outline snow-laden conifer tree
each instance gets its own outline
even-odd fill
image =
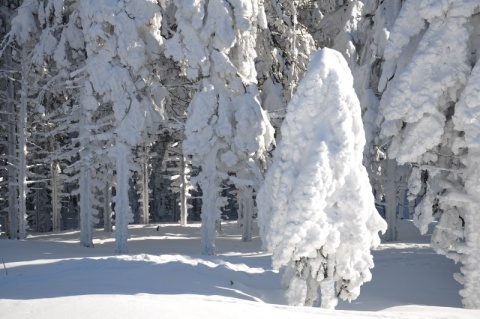
[[[361,285],[371,279],[370,269],[374,265],[369,249],[379,243],[378,231],[385,231],[386,225],[375,209],[373,197],[366,170],[362,163],[365,140],[358,99],[353,89],[353,80],[347,64],[341,54],[329,49],[323,49],[313,55],[307,71],[289,105],[287,116],[282,126],[282,139],[274,154],[274,161],[257,198],[261,236],[265,246],[272,253],[273,265],[276,269],[283,268],[283,281],[289,303],[293,305],[310,305],[319,304],[325,308],[334,308],[338,298],[353,300],[359,295]],[[317,295],[320,288],[321,299]]]
[[[268,112],[271,123],[275,127],[277,140],[281,139],[279,128],[284,118],[287,106],[299,81],[304,75],[311,53],[317,49],[313,38],[304,25],[299,21],[298,16],[301,8],[310,4],[310,0],[274,0],[270,1],[259,1],[259,13],[258,22],[260,26],[256,49],[257,53],[256,64],[259,86],[261,90],[261,107]],[[265,11],[263,14],[262,7]]]
[[[220,218],[222,202],[219,198],[221,180],[228,180],[240,187],[258,186],[261,180],[261,165],[257,162],[262,160],[264,152],[273,139],[272,129],[259,103],[255,68],[254,64],[257,27],[257,19],[260,13],[258,0],[238,0],[234,1],[214,0],[182,1],[175,0],[177,31],[166,43],[166,55],[179,62],[187,78],[198,81],[198,91],[190,102],[185,131],[186,139],[183,144],[184,153],[192,156],[192,164],[202,169],[196,180],[202,190],[202,253],[211,255],[215,253],[216,222]],[[231,176],[241,171],[244,176]]]
[[[415,210],[415,222],[423,234],[427,231],[428,224],[434,220],[439,220],[432,236],[432,245],[436,251],[464,264],[462,274],[455,277],[466,287],[461,291],[465,307],[480,308],[479,298],[478,271],[471,265],[476,264],[480,247],[478,243],[478,211],[474,208],[477,204],[475,188],[479,181],[472,182],[475,178],[477,145],[475,128],[476,106],[474,88],[478,80],[476,69],[471,73],[472,66],[478,63],[480,44],[478,40],[480,2],[466,0],[426,1],[405,1],[389,36],[385,49],[383,71],[379,83],[379,91],[383,93],[379,108],[381,115],[378,120],[381,126],[380,136],[388,147],[388,156],[399,163],[413,166],[408,185],[411,200],[421,199]]]
[[[456,277],[465,287],[459,292],[463,299],[464,306],[468,308],[480,308],[480,283],[478,279],[480,275],[480,181],[480,126],[478,122],[480,118],[480,97],[479,93],[480,73],[480,51],[477,55],[477,62],[472,72],[466,87],[456,107],[456,112],[453,119],[455,129],[464,132],[464,144],[454,153],[462,155],[462,163],[466,166],[462,175],[464,183],[464,191],[460,193],[450,192],[444,201],[449,203],[449,209],[453,212],[442,218],[440,227],[447,228],[442,232],[437,232],[433,238],[439,250],[463,264],[461,268],[462,277],[458,273]],[[457,232],[463,228],[464,241],[452,240],[457,238]],[[480,23],[480,19],[476,20]]]
[[[398,166],[395,160],[386,160],[385,147],[378,140],[379,129],[376,121],[382,88],[379,93],[378,84],[384,62],[383,55],[388,35],[391,30],[402,5],[402,0],[382,1],[374,1],[364,0],[360,1],[331,0],[319,2],[313,2],[311,6],[300,9],[299,21],[305,24],[320,47],[329,47],[341,52],[347,61],[354,78],[354,87],[361,104],[366,140],[366,145],[364,155],[364,162],[377,200],[376,204],[382,208],[389,227],[383,237],[388,240],[396,240],[396,227],[397,211],[400,215],[404,209],[403,203],[405,198],[406,184],[410,170],[409,166]]]
[[[78,87],[83,85],[83,76],[77,79],[78,72],[74,72],[85,65],[84,37],[79,28],[78,21],[78,14],[71,2],[68,8],[63,0],[28,2],[29,7],[35,8],[35,14],[31,15],[30,23],[37,26],[38,32],[37,41],[31,55],[31,65],[39,79],[32,81],[31,87],[36,89],[32,105],[42,110],[43,116],[40,120],[46,130],[35,135],[51,140],[62,139],[63,143],[59,149],[54,148],[45,160],[71,162],[78,152],[82,161],[74,164],[80,172],[78,178],[80,186],[76,193],[83,193],[80,197],[80,221],[81,227],[80,242],[83,246],[92,247],[92,225],[95,221],[95,211],[93,207],[96,200],[91,194],[95,183],[91,178],[90,171],[92,164],[89,152],[92,148],[92,144],[89,138],[91,127],[91,110],[84,111],[78,107],[80,95]],[[53,168],[51,171],[52,179],[52,199],[54,226],[58,226],[58,216],[60,196],[53,196],[58,194],[59,185],[53,185],[59,181],[54,181],[58,172],[54,172],[56,165],[49,165]],[[22,19],[18,24],[13,26],[11,30],[24,30],[26,22]],[[79,141],[80,147],[76,148],[73,144]],[[77,136],[76,140],[71,140],[71,136]],[[71,176],[69,181],[75,180]]]
[[[9,190],[9,198],[10,202],[17,201],[14,205],[15,211],[11,211],[10,216],[10,233],[12,238],[17,238],[22,239],[26,238],[27,222],[27,218],[26,201],[28,189],[27,182],[27,160],[28,116],[31,109],[29,101],[29,95],[32,83],[36,83],[36,79],[33,71],[32,65],[38,56],[33,49],[39,36],[39,24],[35,17],[38,13],[38,1],[34,0],[26,0],[17,10],[17,15],[12,19],[10,32],[4,38],[0,46],[0,54],[1,56],[8,46],[14,46],[11,57],[20,65],[18,72],[20,80],[19,89],[14,93],[17,106],[11,105],[10,111],[16,112],[15,120],[17,128],[15,134],[9,136],[11,145],[14,148],[13,157],[9,159],[11,165],[15,166],[14,173],[14,181]]]
[[[160,120],[160,111],[155,103],[153,90],[156,77],[147,66],[157,58],[162,40],[159,31],[161,24],[160,8],[156,1],[145,0],[121,1],[100,0],[102,1],[80,1],[78,5],[79,16],[86,45],[87,58],[85,67],[82,71],[85,77],[85,89],[81,104],[86,112],[95,112],[104,109],[110,110],[111,129],[90,137],[94,140],[108,141],[107,154],[115,166],[116,196],[112,199],[115,203],[115,226],[116,252],[121,253],[127,252],[128,225],[133,219],[128,200],[129,181],[133,168],[133,149],[144,142],[149,133],[155,132]]]
[[[1,33],[0,42],[3,44],[0,50],[4,49],[1,64],[5,72],[2,73],[1,78],[6,84],[4,88],[4,107],[3,111],[0,115],[2,119],[1,125],[2,133],[2,155],[5,159],[5,164],[2,168],[3,174],[2,187],[3,203],[7,206],[0,209],[8,211],[8,215],[3,226],[9,238],[16,238],[18,227],[17,192],[17,177],[16,152],[16,120],[15,91],[13,73],[16,68],[12,56],[13,51],[11,46],[7,46],[10,36],[9,31],[11,28],[11,21],[15,14],[15,9],[20,5],[20,1],[14,0],[6,1],[5,6],[0,12],[0,23]]]

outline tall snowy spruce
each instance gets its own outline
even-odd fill
[[[382,89],[379,93],[378,84],[384,62],[383,53],[388,35],[400,10],[402,0],[383,1],[373,0],[352,1],[332,0],[330,1],[316,1],[309,10],[300,10],[299,21],[305,24],[320,47],[329,47],[342,53],[348,63],[354,78],[354,88],[361,104],[366,141],[364,156],[364,161],[376,199],[376,204],[382,211],[388,224],[387,232],[382,236],[387,240],[395,240],[397,235],[396,220],[407,208],[403,204],[406,190],[406,183],[411,167],[397,165],[395,160],[385,160],[385,148],[376,138],[380,132],[376,120]],[[413,203],[408,208],[413,208]]]
[[[353,78],[346,62],[339,52],[327,48],[313,54],[306,74],[289,104],[287,115],[281,129],[283,138],[274,154],[274,160],[257,198],[260,230],[264,246],[272,252],[273,268],[281,269],[288,302],[293,305],[319,305],[324,308],[335,308],[339,298],[351,301],[359,296],[361,284],[371,279],[370,269],[374,266],[370,249],[380,243],[378,232],[386,230],[386,224],[375,209],[373,196],[366,170],[362,163],[365,140],[358,99],[353,89]]]
[[[257,19],[261,13],[258,0],[238,0],[234,1],[214,0],[199,0],[195,1],[175,0],[177,32],[165,42],[165,54],[179,63],[188,79],[196,82],[198,90],[190,102],[185,129],[184,154],[192,156],[192,165],[202,168],[196,179],[202,190],[202,224],[201,229],[202,253],[210,255],[215,253],[216,224],[220,218],[223,202],[220,196],[221,183],[225,181],[236,186],[242,199],[251,195],[251,188],[258,188],[263,178],[261,172],[264,153],[273,140],[273,130],[258,100],[257,77],[254,61],[257,29]],[[243,201],[243,207],[251,212],[253,201]],[[248,241],[249,231],[246,227],[245,239]],[[244,223],[248,228],[251,223]]]
[[[414,221],[424,234],[433,220],[439,221],[432,235],[432,246],[437,252],[463,264],[460,274],[454,276],[465,287],[460,293],[466,308],[480,308],[480,287],[478,266],[480,249],[480,222],[478,210],[478,134],[476,124],[478,113],[478,62],[480,55],[480,44],[478,40],[480,2],[467,0],[426,1],[405,1],[392,29],[385,46],[383,72],[379,82],[379,91],[383,93],[379,106],[380,114],[377,122],[381,124],[380,141],[388,146],[388,156],[399,163],[413,166],[408,187],[410,200],[419,202],[416,207]]]
[[[29,99],[32,92],[32,84],[40,80],[36,76],[34,64],[37,57],[35,45],[39,32],[38,24],[34,17],[37,13],[37,1],[27,0],[17,9],[17,15],[12,19],[10,32],[6,35],[0,44],[0,56],[5,52],[13,73],[19,77],[17,87],[12,83],[8,91],[7,95],[10,100],[7,104],[6,112],[10,113],[9,120],[15,122],[14,126],[10,126],[10,130],[7,136],[9,148],[8,160],[11,167],[9,174],[9,202],[10,238],[26,239],[28,224],[27,205],[29,165],[28,160],[28,145],[31,134],[28,130],[30,116],[33,110]],[[14,62],[21,66],[17,69],[13,66]]]
[[[82,107],[87,111],[108,113],[112,128],[105,132],[98,132],[91,138],[95,140],[108,141],[107,153],[112,163],[115,163],[115,183],[116,193],[113,199],[115,206],[115,225],[116,253],[127,253],[128,224],[134,221],[128,198],[130,178],[135,167],[133,149],[144,144],[148,139],[148,135],[155,133],[161,119],[160,107],[155,104],[153,91],[158,79],[149,67],[156,61],[162,39],[158,33],[161,21],[159,5],[154,1],[146,0],[118,1],[101,0],[97,1],[79,1],[79,15],[86,44],[87,59],[84,71],[85,81],[85,90],[82,99]]]

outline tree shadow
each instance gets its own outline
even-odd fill
[[[277,273],[259,268],[251,268],[243,264],[238,264],[220,260],[216,257],[173,255],[154,256],[150,255],[135,255],[100,258],[87,258],[64,260],[51,263],[19,266],[9,269],[9,274],[0,276],[0,299],[23,299],[23,300],[69,296],[104,294],[119,295],[152,294],[190,294],[210,296],[215,295],[247,300],[274,303],[284,303]]]
[[[458,292],[461,288],[460,284],[453,279],[453,274],[459,271],[459,265],[443,256],[436,254],[428,244],[404,244],[397,243],[382,245],[380,250],[372,251],[374,258],[375,266],[372,270],[372,281],[364,284],[361,288],[360,296],[350,303],[341,301],[336,309],[347,310],[361,310],[376,311],[398,306],[415,305],[420,305],[444,307],[455,307],[462,308],[461,299]]]

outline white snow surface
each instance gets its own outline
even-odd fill
[[[95,248],[80,247],[78,230],[53,233],[30,233],[25,241],[0,240],[0,255],[8,272],[0,264],[0,319],[32,318],[41,319],[66,318],[207,318],[211,319],[236,318],[338,318],[349,319],[372,318],[398,318],[407,319],[426,318],[471,319],[480,317],[480,310],[463,310],[458,292],[460,285],[450,276],[459,269],[451,260],[436,254],[428,247],[429,236],[421,237],[410,221],[399,221],[399,241],[380,245],[373,253],[376,266],[373,270],[373,280],[362,287],[362,294],[354,303],[341,302],[335,312],[315,308],[287,306],[281,290],[279,274],[271,269],[271,256],[262,250],[256,226],[252,242],[240,242],[241,232],[235,223],[223,223],[223,232],[217,238],[218,256],[197,255],[200,248],[199,223],[183,227],[177,224],[129,225],[131,255],[112,255],[115,244],[111,234],[97,229],[94,233]]]

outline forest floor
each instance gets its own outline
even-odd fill
[[[480,318],[480,310],[463,310],[458,290],[462,287],[452,278],[460,267],[442,256],[435,254],[428,244],[428,236],[420,236],[409,221],[400,221],[398,230],[399,241],[383,243],[373,252],[375,264],[372,281],[363,285],[360,297],[351,303],[341,301],[334,312],[315,308],[286,307],[280,282],[280,275],[271,269],[270,256],[261,249],[260,239],[256,235],[252,242],[240,242],[240,231],[234,222],[225,222],[217,240],[218,255],[214,256],[200,256],[200,232],[199,223],[183,227],[173,224],[130,225],[129,255],[115,255],[113,234],[95,230],[94,248],[79,247],[79,231],[66,231],[55,233],[30,233],[25,241],[0,239],[0,258],[4,264],[0,265],[0,319],[24,318],[35,319],[68,318],[196,318],[222,319],[227,318],[338,318],[347,319],[384,318],[423,319],[428,318],[469,319]]]

